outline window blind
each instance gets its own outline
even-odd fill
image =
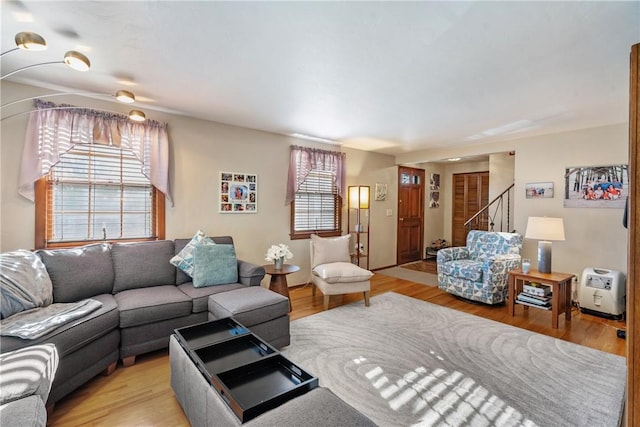
[[[335,231],[339,226],[339,209],[340,205],[335,184],[334,174],[330,172],[317,170],[311,170],[296,194],[294,202],[294,232]]]
[[[141,172],[141,164],[129,150],[114,147],[91,144],[76,144],[73,148],[61,155],[61,160],[50,170],[49,179],[47,231],[48,241],[53,242],[88,240],[142,238],[153,237],[154,231],[153,215],[154,189],[150,182]]]

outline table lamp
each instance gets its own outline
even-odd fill
[[[565,240],[564,227],[562,218],[541,217],[529,217],[526,229],[525,238],[530,239],[540,240],[538,244],[538,271],[542,273],[551,273],[552,245],[552,241],[561,241]]]

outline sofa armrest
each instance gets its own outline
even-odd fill
[[[49,343],[26,347],[6,353],[0,354],[0,404],[4,404],[33,395],[40,397],[44,404],[47,401],[53,380],[58,366],[59,358],[55,345]]]
[[[261,282],[265,275],[265,271],[263,267],[249,262],[238,259],[238,281],[242,284],[249,286],[259,286]]]
[[[462,259],[469,259],[469,250],[465,247],[450,247],[438,250],[437,255],[437,264],[439,264],[451,261]]]

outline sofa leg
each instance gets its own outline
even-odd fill
[[[111,364],[101,372],[103,376],[108,376],[110,375],[116,370],[117,362],[114,362]]]
[[[323,301],[324,305],[324,310],[328,310],[329,304],[329,295],[324,295]]]
[[[368,291],[364,291],[364,296],[365,306],[368,307],[370,306],[370,292]]]
[[[123,358],[122,361],[124,367],[128,367],[134,365],[136,356],[134,355],[135,356],[131,356]]]
[[[51,418],[53,414],[55,407],[55,403],[49,403],[51,404],[47,404],[46,407],[47,419]]]

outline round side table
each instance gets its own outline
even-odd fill
[[[288,298],[291,312],[291,303],[286,276],[289,274],[296,272],[300,270],[298,266],[285,263],[281,269],[276,269],[273,263],[261,266],[265,269],[265,273],[271,275],[269,290],[276,292]]]

